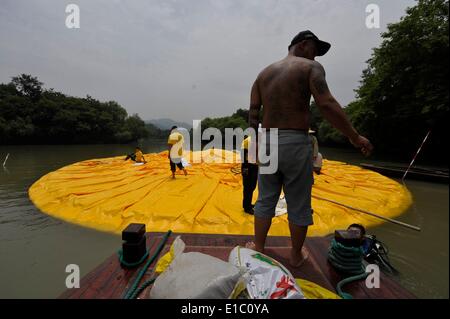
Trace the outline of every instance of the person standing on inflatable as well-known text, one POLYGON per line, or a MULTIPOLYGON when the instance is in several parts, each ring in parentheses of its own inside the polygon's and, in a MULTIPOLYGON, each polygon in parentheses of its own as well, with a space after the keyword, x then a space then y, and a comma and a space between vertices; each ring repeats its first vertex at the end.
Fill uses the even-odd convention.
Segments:
POLYGON ((170 134, 168 140, 168 149, 169 151, 168 156, 170 163, 170 167, 172 174, 172 178, 176 179, 175 178, 176 167, 183 171, 185 176, 188 174, 182 163, 183 147, 184 138, 182 134, 177 131, 177 126, 172 126, 170 134))
POLYGON ((241 171, 243 183, 243 208, 246 213, 253 215, 254 213, 254 206, 252 203, 253 193, 255 189, 257 184, 258 172, 258 165, 255 163, 251 163, 248 158, 248 152, 251 141, 251 136, 247 136, 242 143, 241 147, 243 151, 243 160, 241 166, 241 171))
POLYGON ((259 113, 263 105, 263 129, 278 128, 278 159, 277 172, 270 174, 259 172, 258 179, 258 199, 254 207, 255 224, 255 243, 247 243, 248 248, 263 252, 266 239, 280 194, 283 188, 288 208, 288 216, 292 245, 290 262, 293 267, 298 267, 303 263, 307 256, 302 253, 302 249, 308 228, 313 222, 311 202, 311 191, 313 183, 313 165, 311 141, 309 134, 309 110, 311 95, 324 118, 349 139, 352 144, 361 150, 364 155, 369 155, 373 148, 369 140, 359 134, 352 125, 340 105, 332 95, 326 82, 324 69, 320 63, 314 61, 316 56, 323 56, 330 48, 330 44, 321 40, 309 30, 298 33, 294 38, 288 48, 288 55, 283 59, 268 66, 259 74, 252 87, 249 116, 249 124, 256 132, 259 122, 259 113))

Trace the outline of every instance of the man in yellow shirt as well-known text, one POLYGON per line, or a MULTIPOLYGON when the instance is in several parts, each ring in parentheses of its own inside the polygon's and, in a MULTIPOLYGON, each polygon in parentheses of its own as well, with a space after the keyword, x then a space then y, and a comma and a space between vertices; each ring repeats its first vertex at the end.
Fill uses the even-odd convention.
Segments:
POLYGON ((177 131, 177 126, 173 126, 171 129, 171 132, 168 139, 168 148, 169 152, 168 156, 170 163, 170 167, 172 174, 172 178, 175 178, 176 167, 183 171, 185 176, 188 174, 182 163, 183 147, 182 149, 184 139, 182 134, 177 131))
POLYGON ((135 149, 135 153, 127 155, 127 156, 125 159, 125 161, 129 159, 130 159, 138 163, 147 163, 147 161, 146 161, 142 151, 139 147, 136 147, 135 149))
POLYGON ((243 180, 243 208, 246 213, 253 215, 254 213, 254 206, 252 203, 253 193, 255 189, 257 184, 258 174, 258 165, 255 163, 250 163, 248 159, 248 151, 250 146, 251 140, 251 136, 248 136, 243 142, 241 147, 243 151, 243 158, 241 166, 241 172, 243 180))
POLYGON ((147 163, 142 151, 139 147, 136 147, 135 152, 136 160, 134 160, 138 163, 147 163))

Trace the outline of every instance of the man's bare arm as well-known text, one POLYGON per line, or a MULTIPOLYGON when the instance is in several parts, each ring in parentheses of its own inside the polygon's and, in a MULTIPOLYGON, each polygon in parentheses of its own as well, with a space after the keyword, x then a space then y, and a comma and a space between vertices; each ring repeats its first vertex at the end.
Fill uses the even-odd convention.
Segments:
POLYGON ((351 123, 340 105, 332 95, 328 87, 325 77, 325 71, 321 64, 317 62, 314 62, 310 75, 309 82, 311 92, 314 98, 315 102, 325 119, 343 134, 348 137, 351 143, 356 147, 361 148, 364 155, 369 155, 373 148, 369 140, 362 136, 360 136, 351 123))
POLYGON ((249 126, 256 130, 258 129, 259 121, 259 112, 261 108, 262 104, 262 102, 258 85, 258 78, 254 83, 252 87, 251 94, 250 102, 249 119, 249 126))
POLYGON ((315 102, 325 119, 331 123, 334 127, 340 131, 351 140, 356 139, 359 135, 350 122, 339 103, 338 103, 329 90, 325 77, 325 72, 322 66, 316 62, 313 66, 311 70, 309 82, 311 92, 314 98, 315 102))

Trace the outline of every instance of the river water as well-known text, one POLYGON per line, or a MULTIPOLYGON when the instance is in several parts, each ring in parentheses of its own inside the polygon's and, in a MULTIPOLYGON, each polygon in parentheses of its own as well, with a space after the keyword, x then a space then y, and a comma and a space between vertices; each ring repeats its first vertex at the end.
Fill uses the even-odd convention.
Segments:
MULTIPOLYGON (((6 154, 11 153, 5 169, 0 167, 0 298, 55 298, 65 290, 66 268, 67 264, 76 264, 80 266, 81 275, 85 275, 121 247, 121 236, 104 233, 67 223, 46 215, 34 207, 28 196, 28 188, 39 178, 47 173, 69 164, 83 160, 121 155, 134 151, 130 145, 77 145, 75 146, 0 146, 0 162, 4 160, 6 154)), ((398 220, 421 226, 422 232, 416 232, 389 223, 369 229, 369 233, 374 234, 389 247, 391 263, 401 272, 397 280, 420 298, 449 298, 449 192, 448 185, 409 180, 405 183, 413 195, 414 203, 398 220)), ((320 148, 325 158, 356 164, 363 162, 371 162, 355 152, 348 150, 320 148)), ((151 140, 141 144, 145 153, 158 152, 166 149, 165 140, 151 140)))

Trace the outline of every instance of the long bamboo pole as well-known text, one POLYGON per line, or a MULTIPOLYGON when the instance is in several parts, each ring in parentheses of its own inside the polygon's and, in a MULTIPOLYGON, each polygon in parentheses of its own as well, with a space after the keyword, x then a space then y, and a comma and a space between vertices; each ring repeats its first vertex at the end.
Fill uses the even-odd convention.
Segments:
POLYGON ((333 203, 347 208, 353 210, 372 216, 392 223, 411 229, 417 231, 421 231, 421 228, 416 226, 412 225, 399 221, 383 216, 367 211, 347 205, 336 201, 324 198, 314 195, 311 196, 314 197, 314 198, 325 201, 333 203))

